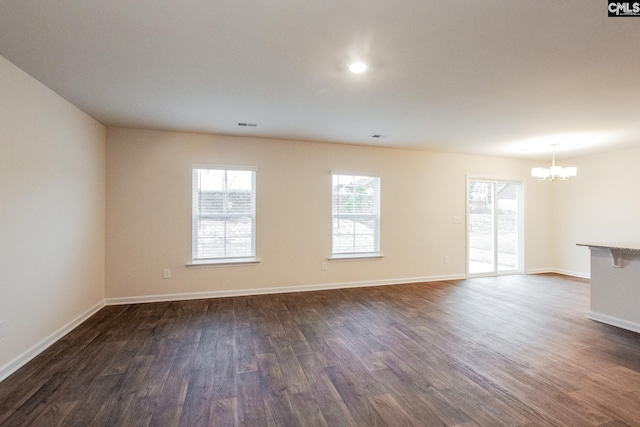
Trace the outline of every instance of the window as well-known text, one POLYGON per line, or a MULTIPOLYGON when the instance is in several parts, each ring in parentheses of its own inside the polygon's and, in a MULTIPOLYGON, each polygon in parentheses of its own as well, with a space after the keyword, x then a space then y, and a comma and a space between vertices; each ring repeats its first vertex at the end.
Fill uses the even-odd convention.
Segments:
POLYGON ((255 261, 255 182, 256 172, 252 170, 237 170, 217 168, 198 168, 193 168, 193 262, 230 262, 255 261))
POLYGON ((380 185, 380 177, 333 174, 332 181, 332 221, 333 225, 332 240, 332 252, 333 256, 348 255, 379 255, 380 185))

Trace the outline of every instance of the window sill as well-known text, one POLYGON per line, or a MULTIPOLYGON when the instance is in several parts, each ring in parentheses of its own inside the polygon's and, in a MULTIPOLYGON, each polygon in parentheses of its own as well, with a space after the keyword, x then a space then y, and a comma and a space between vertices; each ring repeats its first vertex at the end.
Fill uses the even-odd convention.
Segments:
POLYGON ((354 261, 360 260, 383 259, 384 255, 380 253, 352 253, 350 254, 335 254, 331 255, 328 259, 330 261, 354 261))
POLYGON ((195 260, 185 265, 189 268, 218 267, 231 266, 254 265, 258 265, 260 262, 260 260, 254 257, 249 258, 232 258, 209 260, 195 260))

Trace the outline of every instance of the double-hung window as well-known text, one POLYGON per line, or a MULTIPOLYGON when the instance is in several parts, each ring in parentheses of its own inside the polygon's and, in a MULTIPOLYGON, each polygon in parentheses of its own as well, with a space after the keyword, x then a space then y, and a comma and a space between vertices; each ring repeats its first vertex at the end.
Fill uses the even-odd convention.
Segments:
POLYGON ((193 168, 193 256, 193 263, 255 262, 256 253, 255 249, 256 197, 256 171, 248 169, 198 166, 193 168))
POLYGON ((380 177, 333 173, 332 178, 332 256, 338 258, 342 257, 375 256, 380 255, 380 177))

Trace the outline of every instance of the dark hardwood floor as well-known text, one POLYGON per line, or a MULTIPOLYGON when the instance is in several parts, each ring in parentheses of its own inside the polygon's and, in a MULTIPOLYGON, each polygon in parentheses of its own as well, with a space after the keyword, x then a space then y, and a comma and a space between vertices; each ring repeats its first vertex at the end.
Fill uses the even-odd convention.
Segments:
POLYGON ((147 426, 199 425, 222 426, 351 426, 540 426, 544 425, 603 426, 640 425, 640 335, 587 320, 589 282, 555 275, 505 277, 315 292, 106 307, 0 384, 0 426, 147 426))

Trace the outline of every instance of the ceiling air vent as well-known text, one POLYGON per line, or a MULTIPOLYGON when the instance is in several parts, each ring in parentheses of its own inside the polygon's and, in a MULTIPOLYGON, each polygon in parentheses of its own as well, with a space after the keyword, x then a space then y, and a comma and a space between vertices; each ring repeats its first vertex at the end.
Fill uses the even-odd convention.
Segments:
POLYGON ((240 127, 257 127, 257 125, 256 123, 238 122, 237 126, 238 125, 240 127))

